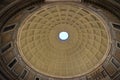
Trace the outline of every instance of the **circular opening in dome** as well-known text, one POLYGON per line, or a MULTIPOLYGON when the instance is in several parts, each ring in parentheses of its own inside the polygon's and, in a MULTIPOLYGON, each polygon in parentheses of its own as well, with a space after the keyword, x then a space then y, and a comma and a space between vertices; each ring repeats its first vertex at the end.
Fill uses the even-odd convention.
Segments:
POLYGON ((60 32, 59 35, 59 39, 63 41, 67 40, 69 36, 68 32, 60 32))

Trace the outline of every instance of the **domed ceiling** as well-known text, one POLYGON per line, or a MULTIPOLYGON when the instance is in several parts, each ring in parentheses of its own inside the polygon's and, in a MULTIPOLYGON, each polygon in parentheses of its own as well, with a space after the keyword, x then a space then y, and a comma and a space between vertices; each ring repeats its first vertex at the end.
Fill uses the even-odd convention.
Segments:
MULTIPOLYGON (((61 78, 70 78, 80 76, 85 74, 88 73, 96 68, 103 63, 107 56, 109 52, 110 46, 110 40, 109 30, 103 18, 100 17, 100 16, 90 9, 85 7, 82 5, 76 3, 72 3, 71 2, 67 3, 54 3, 45 5, 36 11, 30 14, 23 22, 18 30, 17 37, 17 46, 19 50, 20 54, 25 62, 32 68, 38 72, 48 76, 56 77, 61 78), (67 34, 67 36, 64 40, 60 38, 64 38, 60 36, 61 32, 63 32, 67 34)), ((65 37, 64 33, 63 36, 65 37)))

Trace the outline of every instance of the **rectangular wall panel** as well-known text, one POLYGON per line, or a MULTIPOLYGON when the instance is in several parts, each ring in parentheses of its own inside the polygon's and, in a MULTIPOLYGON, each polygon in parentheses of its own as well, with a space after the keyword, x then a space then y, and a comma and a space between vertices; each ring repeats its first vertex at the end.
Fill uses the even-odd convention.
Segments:
POLYGON ((21 66, 20 63, 17 63, 14 67, 13 71, 15 75, 19 76, 22 72, 24 69, 25 68, 21 66))
POLYGON ((5 32, 13 30, 15 28, 15 24, 11 25, 8 26, 3 28, 2 32, 5 32))
POLYGON ((8 66, 10 69, 13 68, 13 65, 14 67, 17 62, 17 59, 16 58, 12 60, 8 65, 8 66))
POLYGON ((6 51, 12 47, 12 45, 13 44, 9 43, 7 44, 1 48, 1 52, 2 54, 6 52, 6 51))
POLYGON ((117 49, 114 54, 114 56, 116 59, 117 60, 120 62, 120 49, 117 49))
POLYGON ((116 68, 120 68, 120 63, 114 58, 112 58, 111 62, 116 68))
POLYGON ((114 76, 117 72, 117 70, 115 66, 110 62, 108 62, 102 66, 104 67, 104 68, 107 73, 110 77, 114 76))
POLYGON ((26 75, 27 77, 28 72, 25 68, 21 74, 20 78, 23 79, 25 79, 26 75))

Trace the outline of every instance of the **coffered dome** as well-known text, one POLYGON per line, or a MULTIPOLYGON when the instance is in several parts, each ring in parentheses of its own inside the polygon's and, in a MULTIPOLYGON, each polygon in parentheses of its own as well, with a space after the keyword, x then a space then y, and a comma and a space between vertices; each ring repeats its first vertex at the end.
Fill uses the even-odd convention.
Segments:
POLYGON ((17 45, 20 53, 25 62, 35 70, 45 75, 54 77, 65 78, 70 78, 80 76, 85 74, 93 70, 103 63, 103 62, 108 54, 108 52, 110 48, 110 39, 109 30, 107 25, 100 15, 96 14, 95 12, 84 6, 76 3, 64 2, 66 3, 61 3, 57 2, 59 3, 54 3, 45 5, 43 6, 38 10, 29 15, 23 22, 18 30, 17 39, 17 45), (66 34, 66 38, 65 37, 66 34))

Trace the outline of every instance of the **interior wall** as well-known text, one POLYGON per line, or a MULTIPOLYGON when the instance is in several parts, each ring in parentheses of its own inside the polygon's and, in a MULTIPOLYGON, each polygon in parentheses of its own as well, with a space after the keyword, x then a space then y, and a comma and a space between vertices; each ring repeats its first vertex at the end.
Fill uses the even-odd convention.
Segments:
MULTIPOLYGON (((20 60, 19 55, 16 54, 19 53, 15 51, 15 46, 13 46, 14 42, 13 41, 13 35, 16 31, 15 28, 19 26, 21 21, 27 16, 25 15, 29 15, 32 11, 34 11, 39 8, 40 8, 41 4, 43 4, 43 1, 37 0, 26 0, 25 2, 21 2, 21 1, 13 5, 11 5, 9 9, 7 9, 0 14, 0 44, 0 66, 0 80, 39 80, 39 78, 45 80, 61 80, 59 79, 49 78, 45 76, 38 75, 38 74, 28 67, 26 67, 24 63, 20 60), (5 28, 8 27, 10 28, 5 28), (23 17, 24 15, 24 18, 23 17)), ((79 78, 73 79, 67 79, 70 80, 120 80, 120 27, 120 8, 117 4, 119 3, 117 2, 112 3, 112 0, 110 3, 109 0, 85 0, 81 2, 85 4, 86 5, 90 5, 91 8, 106 15, 110 24, 112 36, 112 44, 113 48, 111 50, 110 54, 106 60, 102 65, 92 72, 86 75, 79 78), (117 25, 114 25, 115 24, 117 25)), ((4 0, 0 2, 1 6, 0 7, 2 9, 9 5, 12 2, 16 0, 4 0)))

